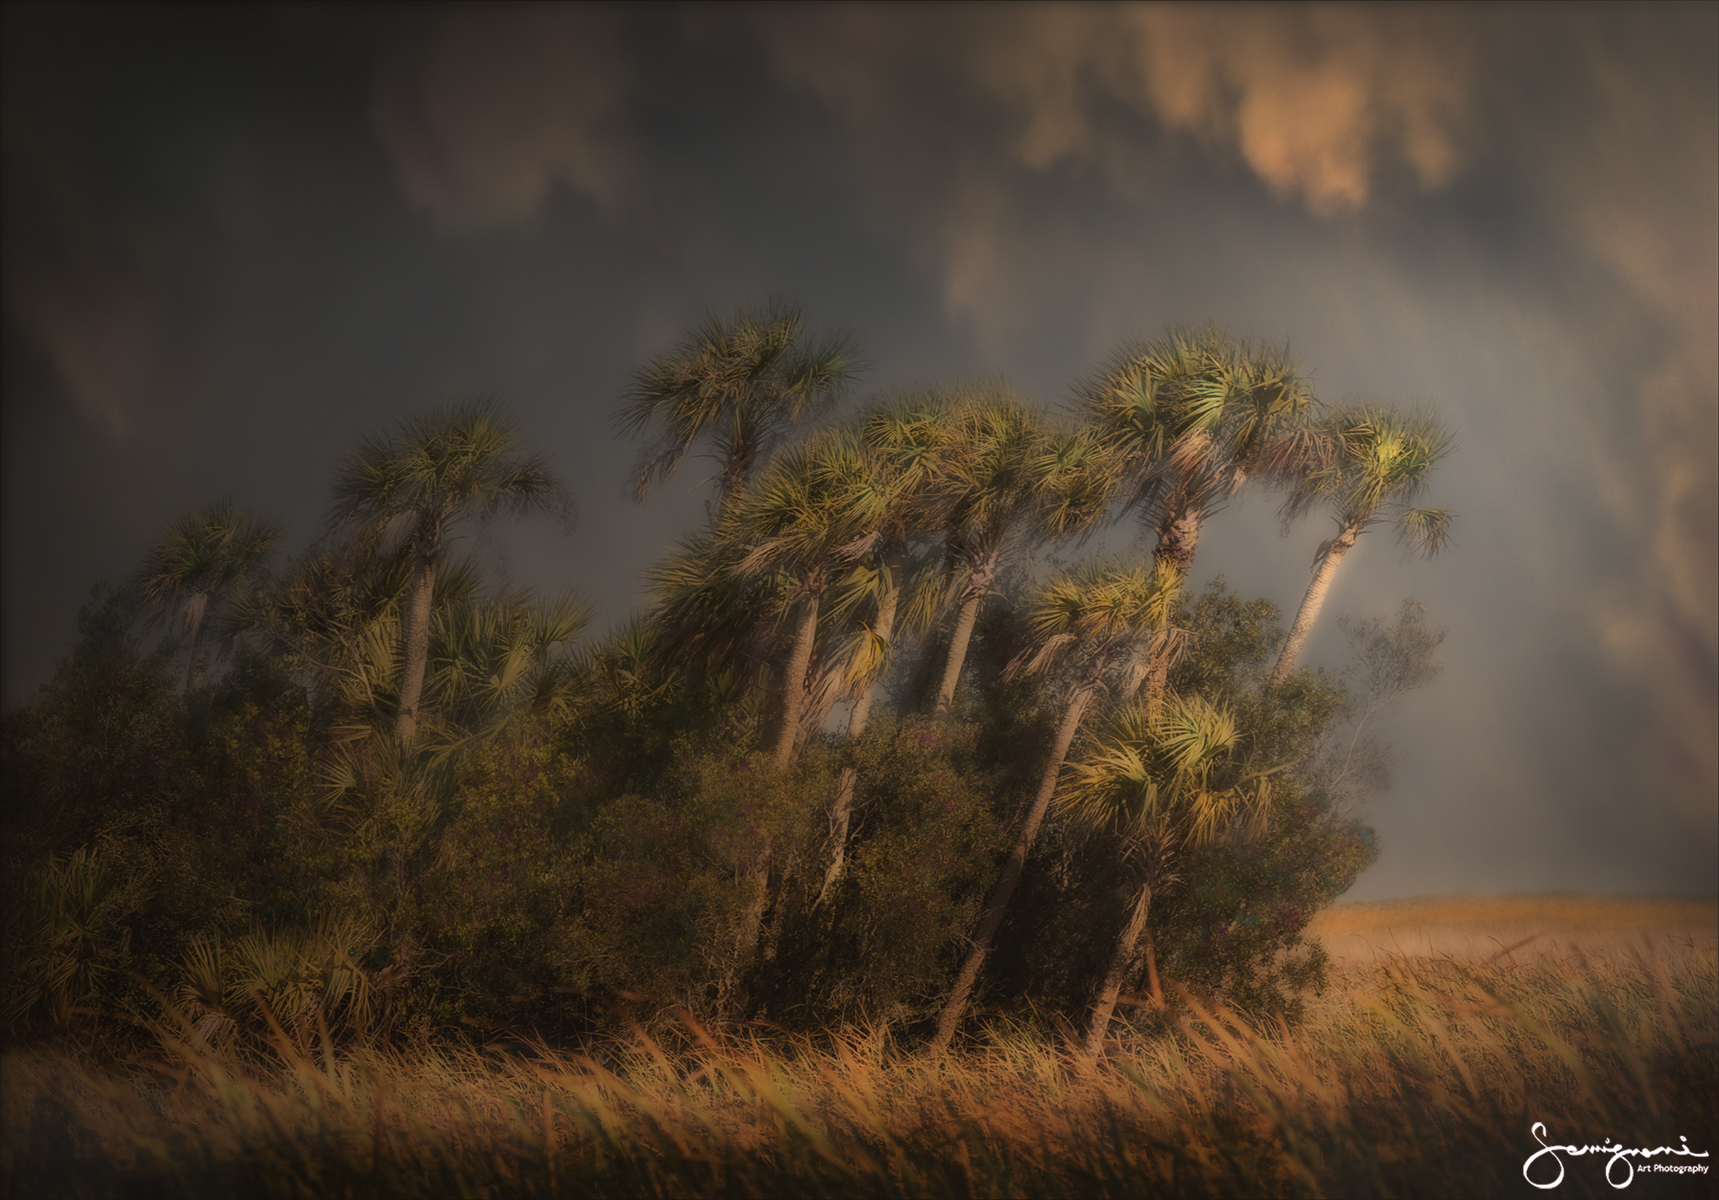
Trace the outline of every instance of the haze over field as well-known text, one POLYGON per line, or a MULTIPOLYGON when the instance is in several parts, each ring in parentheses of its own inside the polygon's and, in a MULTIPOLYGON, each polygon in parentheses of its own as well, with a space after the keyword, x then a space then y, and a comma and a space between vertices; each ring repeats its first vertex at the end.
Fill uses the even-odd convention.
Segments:
MULTIPOLYGON (((1426 498, 1456 511, 1455 549, 1429 563, 1405 561, 1383 536, 1363 541, 1332 591, 1309 661, 1342 666, 1336 614, 1387 614, 1413 594, 1449 632, 1443 677, 1395 714, 1396 784, 1373 809, 1384 852, 1353 898, 1461 891, 1714 892, 1719 854, 1719 8, 1034 8, 54 8, 5 8, 3 698, 26 701, 74 642, 76 611, 94 581, 128 578, 166 522, 218 495, 286 524, 293 553, 320 531, 336 461, 364 434, 449 397, 498 396, 576 495, 579 523, 496 527, 477 548, 492 573, 549 591, 578 586, 614 621, 641 602, 644 567, 703 516, 710 474, 692 463, 640 508, 621 495, 638 447, 613 435, 610 418, 634 368, 704 316, 777 295, 799 300, 813 323, 853 331, 871 364, 856 398, 906 382, 1000 376, 1051 405, 1123 340, 1206 319, 1296 349, 1327 401, 1375 399, 1436 407, 1458 435, 1426 498)), ((1271 496, 1238 501, 1202 538, 1195 587, 1214 574, 1293 613, 1327 522, 1315 517, 1280 537, 1271 496)))

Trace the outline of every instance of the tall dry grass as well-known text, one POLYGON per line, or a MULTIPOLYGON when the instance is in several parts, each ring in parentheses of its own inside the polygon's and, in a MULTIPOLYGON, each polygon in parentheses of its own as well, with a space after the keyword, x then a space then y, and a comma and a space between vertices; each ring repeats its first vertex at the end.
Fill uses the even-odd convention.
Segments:
MULTIPOLYGON (((1062 1039, 1001 1026, 954 1053, 929 1059, 880 1032, 843 1031, 818 1038, 712 1034, 688 1022, 571 1052, 543 1047, 507 1054, 452 1048, 416 1055, 277 1040, 273 1066, 195 1045, 187 1031, 164 1032, 160 1058, 105 1071, 56 1053, 18 1049, 5 1055, 1 1173, 10 1196, 792 1196, 1491 1195, 1531 1193, 1521 1174, 1537 1120, 1553 1142, 1678 1146, 1713 1151, 1719 1036, 1719 955, 1693 942, 1673 956, 1643 947, 1607 960, 1544 957, 1528 967, 1453 958, 1385 959, 1350 975, 1298 1029, 1264 1028, 1194 1003, 1116 1038, 1100 1068, 1083 1072, 1062 1039)), ((1600 1156, 1568 1157, 1560 1194, 1611 1194, 1600 1156)), ((1712 1186, 1705 1180, 1641 1176, 1651 1192, 1697 1196, 1712 1186)))

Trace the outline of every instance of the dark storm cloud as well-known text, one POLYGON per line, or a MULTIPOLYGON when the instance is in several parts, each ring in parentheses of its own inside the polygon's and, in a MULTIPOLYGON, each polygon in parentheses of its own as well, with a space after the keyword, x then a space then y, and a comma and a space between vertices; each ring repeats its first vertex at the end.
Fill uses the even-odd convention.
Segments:
POLYGON ((7 101, 3 115, 6 164, 5 304, 9 315, 41 346, 79 413, 121 439, 135 427, 135 402, 150 375, 162 317, 160 299, 145 283, 168 249, 135 223, 107 209, 67 155, 69 102, 50 60, 14 52, 7 55, 7 101))
MULTIPOLYGON (((1272 341, 1292 340, 1330 400, 1366 397, 1434 405, 1459 433, 1429 498, 1458 510, 1458 550, 1435 564, 1403 563, 1381 532, 1362 544, 1332 594, 1332 611, 1387 612, 1412 592, 1452 629, 1446 677, 1400 716, 1398 786, 1377 810, 1388 856, 1363 889, 1713 887, 1719 781, 1719 345, 1719 113, 1714 8, 1074 7, 833 6, 635 11, 563 7, 316 10, 147 22, 103 11, 8 10, 5 295, 9 357, 7 380, 7 494, 78 495, 47 533, 7 513, 7 698, 42 676, 19 677, 20 602, 63 607, 97 575, 119 578, 175 509, 242 482, 310 532, 329 463, 357 432, 465 386, 492 385, 517 403, 529 434, 552 431, 585 513, 575 544, 521 534, 519 581, 565 587, 569 567, 620 616, 650 555, 698 512, 695 478, 643 513, 618 504, 625 458, 606 421, 627 369, 707 309, 785 292, 867 337, 881 386, 911 376, 999 373, 1052 399, 1121 340, 1208 316, 1272 341), (77 431, 43 408, 50 393, 77 415, 77 431), (14 582, 21 564, 44 578, 36 591, 14 582)), ((1269 499, 1226 512, 1202 542, 1201 570, 1293 607, 1322 529, 1278 537, 1269 499)), ((1312 653, 1337 664, 1341 641, 1325 628, 1312 653)))
MULTIPOLYGON (((1541 589, 1582 594, 1581 628, 1557 653, 1597 640, 1608 680, 1640 690, 1652 707, 1638 784, 1671 797, 1688 828, 1711 839, 1718 772, 1712 678, 1719 669, 1719 487, 1715 480, 1719 193, 1711 9, 1659 10, 1643 18, 1599 11, 1529 12, 1350 7, 1007 9, 977 23, 947 12, 929 36, 924 18, 890 9, 807 10, 759 18, 781 78, 833 107, 876 155, 874 174, 901 158, 901 145, 942 132, 910 79, 937 72, 953 78, 975 129, 988 119, 1003 135, 946 158, 947 174, 924 184, 947 308, 991 331, 993 345, 1020 337, 1052 305, 1082 309, 1102 329, 1111 295, 1090 303, 1121 239, 1042 218, 1029 198, 1048 178, 1098 174, 1119 206, 1158 220, 1154 200, 1175 188, 1174 175, 1227 159, 1245 165, 1277 196, 1299 200, 1314 217, 1342 221, 1392 289, 1411 288, 1404 327, 1436 321, 1437 301, 1401 237, 1454 237, 1472 254, 1488 241, 1445 197, 1493 181, 1515 193, 1535 231, 1504 271, 1474 279, 1461 304, 1510 308, 1513 324, 1556 323, 1575 338, 1538 349, 1580 359, 1616 390, 1583 398, 1584 388, 1512 390, 1442 401, 1479 430, 1495 423, 1490 405, 1537 409, 1542 438, 1578 441, 1599 513, 1569 509, 1523 531, 1542 538, 1607 541, 1608 563, 1570 554, 1533 580, 1541 589), (1608 304, 1555 294, 1578 281, 1605 289, 1608 304), (1617 337, 1620 300, 1633 341, 1617 337), (1583 529, 1583 517, 1601 517, 1613 530, 1583 529)), ((1238 236, 1230 213, 1180 211, 1176 234, 1206 247, 1238 236)), ((1269 273, 1320 237, 1299 229, 1254 261, 1269 273)), ((1302 271, 1306 298, 1329 313, 1344 302, 1302 271)), ((1516 751, 1500 736, 1464 751, 1496 762, 1516 751)), ((1511 447, 1532 480, 1545 446, 1511 447)), ((1355 350, 1391 359, 1401 353, 1387 344, 1355 350)), ((1499 338, 1498 328, 1473 330, 1472 346, 1499 338)))
POLYGON ((558 7, 446 9, 389 21, 382 26, 372 117, 405 193, 444 230, 476 231, 529 216, 541 208, 556 183, 614 209, 626 195, 634 167, 621 119, 638 85, 619 44, 620 20, 617 11, 583 6, 558 7))

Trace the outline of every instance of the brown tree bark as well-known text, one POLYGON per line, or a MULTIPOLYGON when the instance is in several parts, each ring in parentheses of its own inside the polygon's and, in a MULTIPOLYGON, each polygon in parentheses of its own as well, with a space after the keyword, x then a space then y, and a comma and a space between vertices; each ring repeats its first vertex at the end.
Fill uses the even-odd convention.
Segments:
POLYGON ((187 680, 187 695, 203 692, 207 685, 208 642, 211 614, 206 610, 202 621, 198 626, 193 637, 187 680))
MULTIPOLYGON (((1101 1055, 1105 1036, 1129 965, 1132 961, 1141 936, 1147 930, 1152 889, 1149 881, 1143 883, 1131 908, 1129 918, 1119 937, 1093 1007, 1091 1021, 1082 1050, 1082 1060, 1089 1064, 1095 1062, 1101 1055)), ((1161 994, 1157 994, 1155 963, 1153 963, 1152 982, 1155 1002, 1161 1005, 1161 994)))
POLYGON ((822 570, 817 570, 807 575, 800 603, 801 609, 794 642, 783 681, 783 710, 775 748, 773 752, 773 764, 778 769, 785 768, 791 760, 799 729, 800 719, 806 696, 806 679, 816 636, 819 603, 822 581, 822 570))
POLYGON ((1325 546, 1316 564, 1311 582, 1298 611, 1283 650, 1272 674, 1272 683, 1281 683, 1293 672, 1313 628, 1339 564, 1348 551, 1353 547, 1362 529, 1352 523, 1344 523, 1335 539, 1325 546))
POLYGON ((402 749, 410 750, 415 741, 419 723, 419 709, 427 667, 429 632, 439 544, 439 532, 432 532, 424 540, 415 556, 413 580, 403 638, 403 666, 396 721, 396 737, 402 749))
MULTIPOLYGON (((1176 590, 1180 591, 1190 571, 1197 546, 1202 518, 1198 509, 1174 512, 1160 527, 1157 541, 1153 551, 1154 569, 1160 576, 1174 580, 1176 590)), ((1168 643, 1164 641, 1152 656, 1144 680, 1148 710, 1155 712, 1162 702, 1166 690, 1170 659, 1168 643)))
POLYGON ((972 570, 949 649, 936 703, 935 716, 941 719, 947 715, 955 692, 979 609, 994 580, 1000 555, 1000 547, 994 547, 983 555, 972 570))
MULTIPOLYGON (((845 849, 850 832, 853 799, 857 783, 857 768, 851 765, 843 767, 831 813, 833 856, 814 907, 822 904, 839 878, 845 864, 845 849)), ((889 551, 887 568, 890 575, 890 588, 880 602, 873 633, 887 643, 891 640, 899 597, 903 568, 904 548, 894 544, 889 551)), ((857 688, 847 733, 850 744, 863 733, 868 722, 876 680, 868 680, 857 688)))
POLYGON ((972 946, 939 1019, 938 1028, 930 1049, 936 1052, 947 1048, 964 1013, 978 976, 1020 878, 1055 789, 1064 760, 1102 677, 1104 657, 1096 657, 1070 700, 1037 793, 1010 856, 986 900, 980 923, 974 934, 972 946))

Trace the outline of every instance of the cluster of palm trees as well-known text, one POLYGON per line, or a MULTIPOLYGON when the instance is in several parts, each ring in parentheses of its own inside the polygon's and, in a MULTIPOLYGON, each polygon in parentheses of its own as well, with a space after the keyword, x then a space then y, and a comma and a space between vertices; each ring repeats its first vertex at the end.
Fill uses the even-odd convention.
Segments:
MULTIPOLYGON (((936 1046, 953 1038, 1090 707, 1108 685, 1124 700, 1143 692, 1078 764, 1061 797, 1090 821, 1128 827, 1124 841, 1142 864, 1139 895, 1096 1004, 1086 1049, 1095 1054, 1174 846, 1212 839, 1239 813, 1263 814, 1271 776, 1289 765, 1251 762, 1229 714, 1195 697, 1168 697, 1166 678, 1186 639, 1172 624, 1204 521, 1252 481, 1287 488, 1286 518, 1330 504, 1339 532, 1325 547, 1273 679, 1291 675, 1336 566, 1361 533, 1391 516, 1410 545, 1431 554, 1446 541, 1450 514, 1412 506, 1449 442, 1433 418, 1375 406, 1326 412, 1286 351, 1232 339, 1217 330, 1181 331, 1124 350, 1077 388, 1070 421, 1054 422, 1000 386, 926 390, 893 399, 838 427, 822 430, 760 469, 754 441, 725 431, 761 426, 760 405, 786 423, 838 390, 847 372, 836 349, 798 350, 799 313, 784 309, 717 324, 643 373, 623 415, 628 429, 654 429, 679 454, 714 428, 723 502, 712 525, 655 575, 665 644, 681 656, 695 643, 710 666, 712 647, 745 648, 747 669, 775 704, 771 762, 780 769, 826 720, 832 700, 845 693, 851 705, 847 737, 863 732, 876 682, 903 628, 920 633, 941 615, 949 628, 933 711, 949 713, 982 604, 994 594, 1005 559, 1035 544, 1079 541, 1119 509, 1134 514, 1155 539, 1150 563, 1095 562, 1047 581, 1031 605, 1035 646, 1015 666, 1026 671, 1068 662, 1065 708, 1039 787, 981 915, 938 1025, 936 1046), (817 375, 802 367, 758 391, 735 387, 729 348, 758 342, 777 348, 782 362, 825 364, 817 375)), ((829 895, 846 859, 855 778, 846 770, 832 803, 830 859, 819 900, 829 895)))
MULTIPOLYGON (((1089 561, 1044 581, 1026 607, 1032 642, 1008 673, 1047 673, 1063 713, 1035 794, 982 910, 937 1027, 938 1046, 954 1037, 1047 814, 1059 803, 1073 820, 1115 832, 1137 874, 1137 895, 1095 1002, 1085 1048, 1095 1056, 1142 937, 1153 892, 1170 883, 1176 851, 1267 812, 1270 777, 1288 764, 1257 761, 1229 713, 1197 696, 1170 695, 1168 677, 1188 638, 1174 623, 1204 521, 1251 483, 1284 489, 1286 518, 1329 505, 1339 528, 1325 545, 1273 678, 1291 675, 1339 562, 1363 532, 1389 519, 1415 548, 1433 553, 1448 539, 1449 513, 1412 507, 1449 442, 1434 418, 1378 406, 1325 410, 1288 353, 1209 330, 1178 331, 1124 350, 1076 387, 1068 414, 1056 420, 1000 385, 910 390, 793 440, 795 424, 831 412, 859 369, 850 340, 809 338, 799 310, 779 305, 708 322, 639 372, 617 416, 620 429, 651 440, 634 480, 639 498, 699 448, 715 455, 717 487, 708 527, 689 536, 651 573, 652 613, 576 663, 569 651, 586 618, 570 600, 535 610, 520 596, 479 603, 470 569, 443 559, 454 523, 566 503, 542 460, 518 453, 509 425, 487 404, 441 411, 366 442, 341 465, 329 540, 270 586, 239 595, 279 537, 219 506, 172 529, 141 578, 146 596, 197 631, 189 687, 206 686, 204 629, 225 605, 229 629, 260 633, 335 700, 345 741, 386 739, 394 756, 445 752, 510 711, 576 713, 595 676, 626 678, 605 692, 636 701, 647 680, 676 672, 718 681, 758 713, 759 753, 774 770, 787 769, 845 701, 849 742, 864 733, 881 680, 906 644, 937 648, 930 708, 941 719, 954 708, 973 635, 1005 572, 1039 546, 1077 544, 1119 513, 1133 515, 1154 542, 1150 559, 1089 561), (1100 730, 1070 763, 1070 754, 1091 713, 1105 713, 1100 730)), ((850 854, 858 769, 846 766, 829 801, 831 834, 816 905, 834 894, 850 854)), ((1148 936, 1149 989, 1161 996, 1148 936)))

